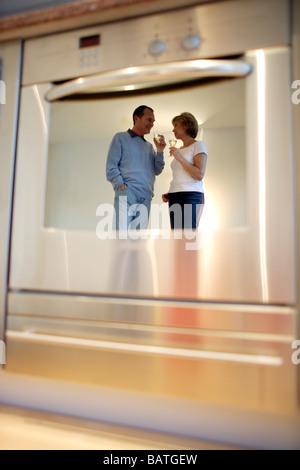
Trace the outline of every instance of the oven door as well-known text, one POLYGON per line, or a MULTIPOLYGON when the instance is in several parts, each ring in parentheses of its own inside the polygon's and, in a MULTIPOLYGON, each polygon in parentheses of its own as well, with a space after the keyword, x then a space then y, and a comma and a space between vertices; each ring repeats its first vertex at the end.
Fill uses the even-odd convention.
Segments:
POLYGON ((288 48, 270 49, 249 52, 230 69, 226 62, 217 71, 213 61, 189 61, 158 68, 132 69, 128 80, 128 71, 113 72, 114 81, 109 73, 72 81, 58 86, 47 84, 24 86, 22 90, 14 204, 9 288, 15 290, 180 299, 252 303, 291 304, 295 301, 294 278, 294 245, 291 130, 290 69, 290 52, 288 48), (168 152, 165 152, 166 168, 156 181, 149 231, 144 235, 121 238, 106 230, 106 211, 112 206, 114 196, 112 188, 105 178, 105 166, 108 146, 114 133, 132 127, 132 111, 144 101, 155 110, 156 118, 154 132, 164 133, 167 138, 172 135, 171 118, 185 109, 199 118, 201 135, 208 149, 208 161, 205 183, 206 203, 196 240, 173 234, 169 231, 168 207, 162 204, 161 195, 167 191, 172 177, 168 152), (112 94, 134 82, 145 91, 112 94), (160 87, 173 80, 182 84, 165 90, 160 87), (205 78, 204 82, 183 84, 187 80, 195 80, 199 75, 205 78), (195 70, 201 62, 205 64, 203 71, 195 70))

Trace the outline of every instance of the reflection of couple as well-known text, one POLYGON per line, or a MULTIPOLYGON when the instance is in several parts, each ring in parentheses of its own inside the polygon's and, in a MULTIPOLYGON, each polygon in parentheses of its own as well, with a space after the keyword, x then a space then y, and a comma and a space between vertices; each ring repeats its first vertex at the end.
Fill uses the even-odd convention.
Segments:
MULTIPOLYGON (((166 146, 163 135, 158 142, 154 139, 156 152, 150 143, 145 140, 144 135, 149 134, 154 124, 154 111, 147 106, 140 106, 133 113, 133 128, 125 132, 120 132, 115 135, 109 147, 106 169, 107 179, 113 186, 115 193, 116 229, 125 230, 138 218, 140 228, 147 229, 155 179, 163 170, 165 165, 163 152, 166 146)), ((207 157, 207 151, 203 142, 196 140, 198 129, 198 124, 194 116, 189 113, 183 113, 172 120, 174 136, 183 142, 183 146, 179 149, 175 147, 170 147, 170 155, 174 157, 171 166, 173 174, 169 192, 162 196, 164 202, 169 202, 171 229, 178 228, 196 229, 198 226, 204 202, 203 180, 205 172, 207 157)))

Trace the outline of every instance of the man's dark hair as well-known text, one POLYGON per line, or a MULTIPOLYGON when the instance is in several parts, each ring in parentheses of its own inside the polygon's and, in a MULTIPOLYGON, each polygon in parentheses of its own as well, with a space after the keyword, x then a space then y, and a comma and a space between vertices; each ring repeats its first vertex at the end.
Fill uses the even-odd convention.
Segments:
POLYGON ((148 106, 144 105, 142 105, 135 109, 135 110, 133 114, 133 122, 135 125, 135 116, 141 118, 144 114, 145 109, 149 109, 150 111, 154 112, 154 110, 148 106))

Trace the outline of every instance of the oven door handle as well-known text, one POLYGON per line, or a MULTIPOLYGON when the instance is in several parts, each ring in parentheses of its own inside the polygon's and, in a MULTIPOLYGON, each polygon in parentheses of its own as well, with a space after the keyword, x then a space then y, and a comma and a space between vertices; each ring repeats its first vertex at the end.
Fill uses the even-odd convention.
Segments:
POLYGON ((196 59, 198 60, 179 61, 161 64, 129 67, 93 75, 85 76, 56 85, 46 94, 45 99, 50 102, 81 93, 101 93, 122 92, 153 88, 166 85, 183 83, 204 78, 227 78, 244 77, 250 73, 252 69, 252 65, 240 60, 217 60, 196 59))

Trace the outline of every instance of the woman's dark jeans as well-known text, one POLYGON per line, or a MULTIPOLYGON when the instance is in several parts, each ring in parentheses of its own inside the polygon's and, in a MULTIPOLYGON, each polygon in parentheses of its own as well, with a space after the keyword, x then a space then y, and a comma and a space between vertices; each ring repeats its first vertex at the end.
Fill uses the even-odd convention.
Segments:
POLYGON ((171 229, 197 229, 203 208, 205 200, 204 193, 198 192, 177 192, 175 193, 169 193, 169 206, 171 229))

